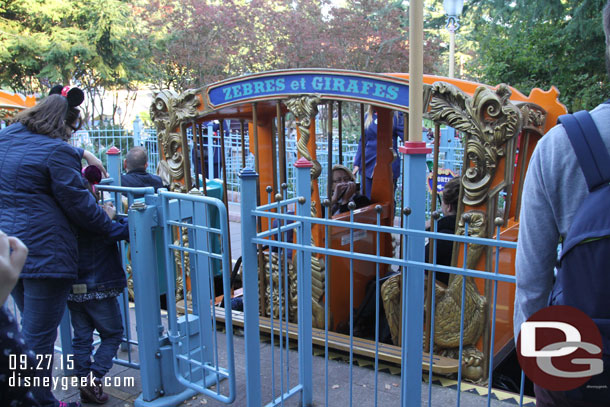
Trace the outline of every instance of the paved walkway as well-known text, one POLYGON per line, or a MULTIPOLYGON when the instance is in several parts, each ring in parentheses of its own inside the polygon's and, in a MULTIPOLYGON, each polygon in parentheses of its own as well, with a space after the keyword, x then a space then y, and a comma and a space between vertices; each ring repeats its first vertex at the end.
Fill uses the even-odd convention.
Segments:
MULTIPOLYGON (((375 386, 377 386, 377 405, 387 407, 400 405, 400 369, 394 366, 386 366, 379 374, 375 383, 375 373, 371 366, 363 367, 356 363, 350 370, 350 365, 343 360, 328 360, 328 384, 325 379, 325 362, 322 356, 314 356, 313 370, 314 406, 375 406, 375 386), (328 405, 326 401, 326 389, 328 393, 328 405)), ((456 382, 448 379, 436 379, 430 388, 432 393, 432 406, 448 407, 457 405, 458 393, 461 406, 487 406, 486 392, 486 387, 463 384, 461 393, 456 392, 456 382)), ((105 388, 110 397, 107 407, 128 407, 133 405, 141 390, 141 383, 138 370, 115 365, 108 375, 116 385, 105 388)), ((277 397, 282 384, 278 380, 272 381, 270 356, 273 349, 277 374, 279 368, 279 348, 268 343, 261 344, 261 393, 265 404, 272 400, 273 394, 277 397)), ((246 374, 244 356, 244 342, 243 337, 236 335, 234 339, 237 395, 233 406, 246 406, 246 374)), ((507 393, 497 392, 492 396, 491 407, 507 407, 517 405, 519 399, 507 393)), ((199 395, 179 405, 196 407, 201 406, 220 407, 226 405, 208 396, 199 395)), ((291 387, 298 381, 298 353, 294 350, 289 350, 289 362, 283 366, 290 366, 291 387)), ((79 401, 78 389, 68 385, 67 388, 54 391, 57 397, 65 401, 79 401)), ((428 406, 428 384, 422 382, 422 406, 428 406)), ((287 406, 300 406, 299 399, 289 399, 283 404, 287 406)), ((63 377, 56 358, 56 375, 62 383, 63 377)), ((373 365, 371 360, 359 360, 360 364, 373 365)), ((137 350, 133 349, 132 356, 137 361, 137 350)), ((126 358, 126 352, 119 352, 119 357, 126 358)), ((526 406, 534 406, 530 401, 526 406)), ((317 353, 324 352, 320 348, 317 353)))

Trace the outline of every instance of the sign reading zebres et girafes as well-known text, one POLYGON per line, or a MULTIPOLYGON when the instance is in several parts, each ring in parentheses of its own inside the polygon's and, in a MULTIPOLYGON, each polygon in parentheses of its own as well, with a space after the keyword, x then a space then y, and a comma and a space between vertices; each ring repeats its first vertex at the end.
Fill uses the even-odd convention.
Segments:
POLYGON ((273 71, 234 78, 211 85, 206 90, 208 102, 211 108, 216 109, 231 105, 260 100, 283 99, 293 96, 308 94, 317 94, 322 98, 367 103, 403 110, 408 110, 409 102, 409 85, 407 80, 379 74, 366 73, 353 71, 306 69, 304 70, 293 70, 273 71))

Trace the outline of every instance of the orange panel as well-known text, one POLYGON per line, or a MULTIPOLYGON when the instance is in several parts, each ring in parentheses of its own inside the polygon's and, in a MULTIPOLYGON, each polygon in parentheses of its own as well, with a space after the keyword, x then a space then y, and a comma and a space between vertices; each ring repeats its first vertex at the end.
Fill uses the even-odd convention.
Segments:
POLYGON ((394 158, 392 146, 393 114, 391 110, 383 108, 377 108, 377 157, 373 177, 373 182, 371 194, 371 202, 393 202, 393 175, 391 165, 394 158))
POLYGON ((8 93, 4 91, 0 91, 0 108, 12 109, 16 109, 20 110, 34 106, 36 104, 36 100, 34 96, 30 96, 24 97, 22 95, 14 93, 8 93))
MULTIPOLYGON (((350 260, 342 257, 329 257, 329 306, 331 318, 331 329, 336 330, 340 326, 349 328, 350 294, 349 288, 350 278, 350 260)), ((367 283, 375 278, 376 272, 376 263, 365 261, 353 260, 353 274, 354 290, 353 306, 356 310, 364 299, 367 283)), ((369 254, 376 254, 376 232, 358 230, 354 232, 354 252, 369 254)), ((332 227, 329 232, 330 238, 329 246, 333 249, 350 251, 350 230, 342 227, 332 227)), ((377 215, 374 204, 354 211, 354 222, 376 224, 377 215)), ((387 234, 382 234, 380 244, 381 256, 391 257, 391 245, 391 236, 387 234)), ((382 224, 386 224, 393 216, 388 203, 382 205, 382 224)), ((349 212, 333 216, 333 219, 349 221, 349 212)), ((387 265, 379 264, 380 277, 384 277, 387 272, 387 265)))
MULTIPOLYGON (((259 182, 260 204, 264 205, 268 203, 268 194, 265 189, 269 186, 273 186, 273 178, 272 143, 271 141, 274 136, 272 130, 272 120, 259 117, 257 129, 258 139, 258 147, 260 157, 257 157, 259 161, 259 182)), ((250 141, 250 147, 254 144, 252 138, 250 141)), ((274 191, 272 194, 272 200, 275 193, 274 191)))
MULTIPOLYGON (((274 135, 272 131, 272 120, 267 117, 257 117, 257 132, 259 155, 257 158, 259 161, 258 165, 260 206, 268 203, 268 194, 266 190, 267 186, 273 186, 272 146, 271 140, 274 135)), ((249 121, 248 126, 249 148, 251 153, 255 155, 255 144, 253 123, 249 121)), ((268 222, 264 221, 260 223, 262 231, 268 230, 268 222)), ((256 197, 247 197, 247 199, 256 199, 256 197)))
MULTIPOLYGON (((494 355, 498 354, 503 348, 513 340, 513 318, 515 294, 515 283, 499 282, 497 295, 495 339, 494 348, 494 355)), ((515 263, 516 249, 501 248, 499 258, 499 274, 508 275, 515 275, 515 263)), ((511 221, 506 229, 502 230, 500 234, 500 239, 504 241, 516 242, 518 237, 519 223, 511 221)), ((481 279, 475 279, 475 281, 480 293, 485 293, 485 280, 481 279)), ((495 270, 496 249, 491 252, 492 260, 492 271, 495 270)), ((483 256, 478 269, 484 269, 484 258, 483 256)), ((493 284, 490 299, 489 301, 493 301, 493 284)), ((492 313, 492 306, 490 310, 489 320, 491 321, 492 313)), ((493 306, 493 302, 489 303, 493 306)))

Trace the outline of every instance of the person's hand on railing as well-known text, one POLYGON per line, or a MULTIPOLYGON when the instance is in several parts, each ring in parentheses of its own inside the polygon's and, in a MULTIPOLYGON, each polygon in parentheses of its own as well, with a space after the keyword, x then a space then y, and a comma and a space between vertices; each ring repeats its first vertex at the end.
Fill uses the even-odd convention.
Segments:
POLYGON ((28 253, 28 249, 22 241, 15 237, 10 237, 0 230, 0 305, 3 305, 17 282, 21 271, 27 258, 28 253))
POLYGON ((116 215, 116 209, 113 203, 114 202, 106 202, 103 204, 103 208, 106 213, 110 219, 114 219, 116 215))
POLYGON ((101 171, 104 178, 108 178, 108 174, 106 170, 103 165, 102 161, 100 160, 92 153, 90 151, 84 150, 83 154, 83 158, 87 161, 88 165, 92 165, 96 167, 101 171))

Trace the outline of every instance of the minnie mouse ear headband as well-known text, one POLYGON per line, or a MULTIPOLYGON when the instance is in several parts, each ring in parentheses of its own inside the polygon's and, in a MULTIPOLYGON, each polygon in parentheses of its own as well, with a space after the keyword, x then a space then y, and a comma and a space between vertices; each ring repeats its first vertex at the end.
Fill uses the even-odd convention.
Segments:
POLYGON ((84 93, 81 89, 76 87, 70 88, 69 86, 55 85, 50 91, 49 95, 55 94, 59 94, 63 96, 67 99, 69 107, 72 108, 79 106, 84 100, 84 93))

